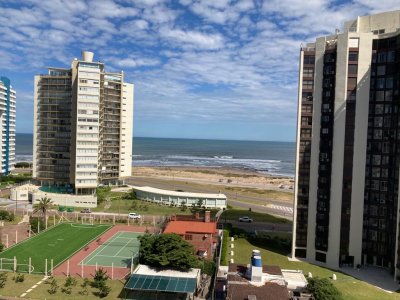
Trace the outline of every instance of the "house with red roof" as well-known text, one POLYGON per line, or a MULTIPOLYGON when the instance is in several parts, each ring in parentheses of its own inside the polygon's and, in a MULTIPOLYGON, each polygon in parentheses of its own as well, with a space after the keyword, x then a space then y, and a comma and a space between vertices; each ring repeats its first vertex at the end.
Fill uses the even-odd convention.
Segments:
POLYGON ((198 214, 196 214, 196 218, 191 220, 179 220, 174 215, 171 219, 165 228, 163 233, 175 233, 179 235, 188 242, 194 246, 196 250, 196 254, 202 257, 208 258, 212 258, 215 249, 218 241, 218 236, 217 223, 211 220, 210 215, 210 211, 206 211, 205 214, 204 220, 199 219, 198 214))

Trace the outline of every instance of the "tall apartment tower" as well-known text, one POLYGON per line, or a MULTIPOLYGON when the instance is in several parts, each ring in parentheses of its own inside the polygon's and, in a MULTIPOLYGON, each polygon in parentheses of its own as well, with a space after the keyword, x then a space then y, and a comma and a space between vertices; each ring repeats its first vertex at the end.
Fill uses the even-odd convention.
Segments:
POLYGON ((131 174, 132 137, 133 117, 133 99, 134 85, 124 82, 124 73, 107 73, 103 63, 93 61, 93 53, 84 51, 82 55, 82 60, 73 59, 71 69, 49 68, 48 74, 35 76, 34 107, 33 176, 43 185, 60 187, 69 192, 77 194, 93 194, 98 184, 115 182, 131 174))
POLYGON ((315 42, 300 49, 296 168, 296 174, 292 255, 333 268, 348 265, 373 265, 386 267, 395 275, 400 274, 399 219, 400 199, 399 191, 400 149, 400 10, 362 17, 345 23, 344 32, 317 38, 315 42))
POLYGON ((9 78, 1 76, 0 79, 0 130, 1 134, 0 149, 1 154, 0 165, 0 175, 7 175, 14 169, 15 159, 15 133, 16 111, 16 91, 12 87, 9 78))

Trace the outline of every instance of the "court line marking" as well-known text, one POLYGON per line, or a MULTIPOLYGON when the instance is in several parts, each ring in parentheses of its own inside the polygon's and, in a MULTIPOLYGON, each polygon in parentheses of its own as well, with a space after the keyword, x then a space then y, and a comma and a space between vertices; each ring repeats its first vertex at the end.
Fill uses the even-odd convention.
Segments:
MULTIPOLYGON (((96 251, 100 248, 98 248, 93 252, 89 254, 89 255, 79 262, 79 265, 90 265, 90 263, 96 256, 100 256, 100 253, 109 247, 112 247, 109 245, 105 245, 103 244, 103 249, 96 253, 96 251), (85 262, 86 259, 92 255, 93 255, 90 259, 85 262)), ((137 236, 133 238, 129 239, 131 240, 135 240, 140 234, 144 234, 142 233, 127 231, 118 231, 111 237, 104 242, 104 243, 111 242, 112 242, 118 238, 124 238, 119 236, 124 233, 137 234, 137 236)), ((139 245, 138 245, 133 248, 134 249, 138 249, 139 247, 139 245)), ((129 242, 123 247, 124 249, 129 243, 129 242)), ((117 255, 119 253, 118 251, 117 255)), ((109 257, 111 256, 106 256, 109 257)))

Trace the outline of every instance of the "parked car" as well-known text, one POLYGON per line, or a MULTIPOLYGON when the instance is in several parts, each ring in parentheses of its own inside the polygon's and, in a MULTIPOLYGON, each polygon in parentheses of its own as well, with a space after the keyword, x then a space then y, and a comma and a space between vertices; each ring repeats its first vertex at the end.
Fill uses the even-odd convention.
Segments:
POLYGON ((239 222, 245 222, 249 223, 253 222, 253 219, 249 218, 251 217, 245 216, 244 217, 240 217, 239 220, 239 222))
POLYGON ((128 219, 141 219, 141 215, 136 213, 129 213, 128 217, 130 218, 128 219))
POLYGON ((81 210, 81 213, 91 213, 91 209, 89 208, 85 208, 81 210))

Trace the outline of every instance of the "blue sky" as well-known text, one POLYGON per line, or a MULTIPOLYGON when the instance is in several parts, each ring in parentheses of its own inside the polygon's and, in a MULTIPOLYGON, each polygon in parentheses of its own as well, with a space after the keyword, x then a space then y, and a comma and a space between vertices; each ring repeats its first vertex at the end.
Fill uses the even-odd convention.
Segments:
POLYGON ((390 10, 400 9, 398 0, 373 1, 369 0, 340 1, 314 0, 234 0, 169 0, 1 0, 0 5, 0 37, 0 74, 8 76, 17 92, 17 133, 31 133, 33 121, 33 78, 35 74, 45 73, 48 66, 69 67, 72 59, 80 56, 80 51, 84 49, 95 52, 95 59, 104 62, 109 71, 124 70, 128 81, 135 83, 134 136, 294 141, 295 135, 297 100, 298 55, 300 43, 313 41, 316 36, 334 32, 334 28, 342 28, 344 21, 368 14, 390 10))

